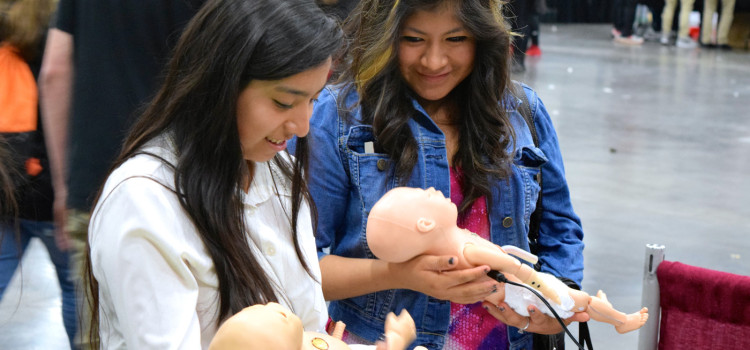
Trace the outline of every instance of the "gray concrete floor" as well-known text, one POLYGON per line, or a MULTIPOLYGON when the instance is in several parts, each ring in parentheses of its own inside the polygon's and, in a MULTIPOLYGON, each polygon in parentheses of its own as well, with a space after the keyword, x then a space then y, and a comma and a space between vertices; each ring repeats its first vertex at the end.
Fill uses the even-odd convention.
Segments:
MULTIPOLYGON (((609 39, 609 25, 544 25, 540 34, 542 57, 527 57, 527 72, 513 77, 537 89, 553 119, 559 136, 574 205, 583 222, 586 243, 584 289, 591 293, 603 289, 615 307, 626 312, 634 312, 640 308, 645 245, 652 243, 665 245, 666 259, 737 274, 750 275, 750 185, 746 175, 750 170, 750 54, 746 52, 728 52, 700 49, 679 49, 648 42, 639 47, 618 46, 609 39)), ((638 348, 638 332, 618 335, 610 325, 590 322, 594 348, 620 350, 638 348)))
MULTIPOLYGON (((737 274, 750 275, 750 184, 746 177, 750 167, 750 54, 746 52, 728 52, 664 47, 655 43, 647 43, 640 47, 617 46, 609 38, 610 25, 543 25, 541 35, 542 56, 527 58, 527 72, 514 76, 537 90, 553 118, 559 135, 574 204, 583 221, 586 245, 584 290, 594 293, 599 289, 606 291, 611 302, 620 310, 632 312, 640 308, 645 244, 656 243, 666 245, 666 259, 737 274)), ((34 241, 24 259, 23 277, 17 274, 10 290, 0 303, 0 349, 68 349, 60 313, 59 290, 51 264, 41 243, 34 241)), ((599 349, 630 350, 637 348, 637 332, 619 335, 608 325, 591 323, 594 346, 599 349)))

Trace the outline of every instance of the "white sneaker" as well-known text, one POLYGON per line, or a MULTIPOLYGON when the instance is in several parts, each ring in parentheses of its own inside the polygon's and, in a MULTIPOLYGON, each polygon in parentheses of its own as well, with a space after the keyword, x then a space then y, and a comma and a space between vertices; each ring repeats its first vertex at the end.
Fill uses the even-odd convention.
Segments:
POLYGON ((623 44, 626 45, 639 45, 643 44, 644 40, 644 39, 635 35, 632 35, 627 37, 620 36, 622 37, 617 37, 613 40, 617 43, 623 44))
POLYGON ((611 30, 611 37, 614 39, 621 37, 621 32, 615 28, 613 27, 611 30))
POLYGON ((697 47, 697 43, 691 39, 687 37, 679 37, 676 42, 676 46, 679 48, 683 48, 688 49, 695 48, 697 47))
POLYGON ((652 27, 648 27, 644 33, 642 37, 647 41, 659 41, 661 37, 661 32, 659 32, 655 31, 652 27))
POLYGON ((663 35, 660 40, 660 43, 663 45, 669 45, 670 43, 669 36, 667 35, 663 35))

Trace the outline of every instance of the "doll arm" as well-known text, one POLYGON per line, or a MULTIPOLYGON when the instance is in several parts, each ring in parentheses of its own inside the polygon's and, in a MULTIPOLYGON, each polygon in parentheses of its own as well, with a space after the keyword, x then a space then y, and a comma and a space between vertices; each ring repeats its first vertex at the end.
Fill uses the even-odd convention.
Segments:
POLYGON ((392 312, 388 314, 385 323, 385 341, 389 350, 400 350, 404 349, 416 339, 416 329, 414 321, 406 309, 405 309, 397 316, 392 312))
POLYGON ((472 244, 465 244, 463 254, 468 262, 474 266, 486 264, 492 269, 505 274, 510 274, 514 275, 524 283, 532 287, 540 292, 546 297, 558 304, 560 303, 560 297, 545 283, 543 283, 537 272, 525 264, 521 264, 519 260, 507 254, 500 249, 493 249, 483 246, 472 244))

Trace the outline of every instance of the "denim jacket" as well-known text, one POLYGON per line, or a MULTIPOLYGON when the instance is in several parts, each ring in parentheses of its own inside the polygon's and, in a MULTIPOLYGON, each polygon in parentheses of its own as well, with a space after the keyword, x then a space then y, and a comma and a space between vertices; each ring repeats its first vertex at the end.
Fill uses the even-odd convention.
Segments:
MULTIPOLYGON (((366 221, 369 211, 379 198, 399 183, 387 155, 365 151, 365 142, 375 142, 371 126, 359 123, 360 110, 352 110, 354 118, 346 119, 336 100, 341 87, 329 86, 322 91, 314 108, 308 137, 311 153, 309 173, 311 194, 317 206, 319 217, 316 236, 319 257, 329 254, 358 258, 375 258, 368 248, 365 236, 366 221)), ((510 118, 516 133, 514 159, 510 181, 497 181, 493 187, 492 203, 488 203, 491 241, 500 245, 512 245, 528 250, 528 233, 530 216, 535 208, 540 187, 534 177, 542 168, 543 174, 543 213, 540 231, 539 256, 543 271, 581 283, 583 264, 583 234, 580 221, 572 208, 556 134, 546 109, 534 91, 524 86, 535 122, 540 147, 535 147, 527 124, 515 108, 522 101, 511 96, 503 103, 511 113, 510 118)), ((418 337, 413 345, 422 345, 430 349, 441 349, 449 326, 450 302, 436 299, 410 290, 387 290, 343 300, 331 301, 329 311, 331 318, 346 323, 347 330, 370 341, 376 341, 383 333, 385 316, 391 311, 399 312, 405 307, 416 321, 418 337)), ((434 187, 450 199, 450 175, 444 135, 419 104, 414 100, 415 117, 408 122, 418 145, 418 159, 406 186, 423 188, 434 187)), ((531 349, 532 337, 527 333, 521 334, 509 326, 510 349, 531 349)), ((347 106, 357 100, 357 92, 351 92, 347 98, 347 106)))

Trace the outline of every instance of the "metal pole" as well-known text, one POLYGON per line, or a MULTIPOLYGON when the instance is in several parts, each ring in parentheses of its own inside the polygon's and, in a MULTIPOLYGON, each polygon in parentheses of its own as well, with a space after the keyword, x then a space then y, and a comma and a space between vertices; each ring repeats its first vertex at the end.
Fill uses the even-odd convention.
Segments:
POLYGON ((649 318, 647 322, 639 331, 638 350, 656 350, 658 345, 658 339, 660 319, 660 294, 658 280, 656 274, 657 269, 660 263, 664 260, 665 252, 665 245, 647 244, 645 257, 642 294, 642 305, 648 308, 649 314, 649 318))

